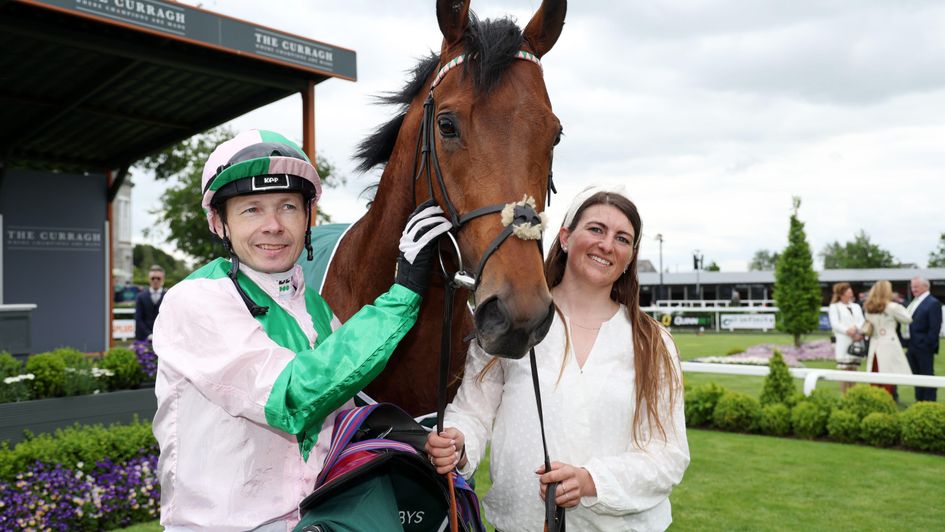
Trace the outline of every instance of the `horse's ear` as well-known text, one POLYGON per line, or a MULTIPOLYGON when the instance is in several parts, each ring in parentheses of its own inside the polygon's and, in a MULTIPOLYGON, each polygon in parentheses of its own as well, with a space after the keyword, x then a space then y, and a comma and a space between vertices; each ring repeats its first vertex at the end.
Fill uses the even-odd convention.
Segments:
POLYGON ((563 27, 567 6, 566 0, 543 0, 542 4, 524 30, 524 39, 531 47, 533 53, 540 58, 551 49, 559 37, 563 27))
POLYGON ((468 16, 470 0, 437 0, 437 17, 439 26, 444 39, 444 47, 452 46, 460 41, 464 34, 468 21, 468 16))

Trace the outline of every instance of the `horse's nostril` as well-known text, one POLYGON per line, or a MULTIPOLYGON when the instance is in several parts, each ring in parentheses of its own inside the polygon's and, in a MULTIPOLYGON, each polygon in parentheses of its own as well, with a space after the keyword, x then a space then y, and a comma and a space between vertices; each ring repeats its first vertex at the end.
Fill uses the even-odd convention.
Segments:
POLYGON ((491 297, 484 302, 478 305, 475 314, 475 323, 478 331, 491 335, 500 335, 509 330, 511 324, 509 315, 503 303, 497 297, 491 297))

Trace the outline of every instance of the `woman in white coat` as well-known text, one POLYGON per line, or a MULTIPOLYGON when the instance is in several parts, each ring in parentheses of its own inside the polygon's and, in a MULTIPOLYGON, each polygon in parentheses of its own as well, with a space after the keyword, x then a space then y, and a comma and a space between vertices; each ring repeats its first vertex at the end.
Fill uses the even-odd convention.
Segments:
MULTIPOLYGON (((861 340, 863 336, 860 331, 865 320, 862 310, 857 304, 853 303, 854 294, 851 284, 844 282, 834 284, 832 300, 828 310, 828 314, 831 327, 835 340, 835 357, 838 370, 857 371, 862 361, 861 358, 849 354, 848 349, 854 341, 861 340)), ((845 393, 853 384, 849 382, 840 382, 840 392, 845 393)))
MULTIPOLYGON (((912 319, 906 309, 901 305, 892 301, 891 282, 883 280, 875 283, 871 289, 865 304, 866 319, 872 326, 871 337, 867 361, 867 371, 889 373, 913 374, 896 333, 897 324, 911 324, 912 319)), ((894 385, 883 385, 891 395, 895 396, 894 385)))

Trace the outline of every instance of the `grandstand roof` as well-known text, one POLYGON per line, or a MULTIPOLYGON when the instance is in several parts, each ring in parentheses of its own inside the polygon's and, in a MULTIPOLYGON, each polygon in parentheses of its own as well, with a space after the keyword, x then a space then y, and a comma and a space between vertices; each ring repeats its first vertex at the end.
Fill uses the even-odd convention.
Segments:
POLYGON ((0 0, 0 159, 12 166, 96 172, 126 166, 145 156, 260 107, 299 92, 331 77, 356 80, 356 52, 171 1, 159 0, 0 0))

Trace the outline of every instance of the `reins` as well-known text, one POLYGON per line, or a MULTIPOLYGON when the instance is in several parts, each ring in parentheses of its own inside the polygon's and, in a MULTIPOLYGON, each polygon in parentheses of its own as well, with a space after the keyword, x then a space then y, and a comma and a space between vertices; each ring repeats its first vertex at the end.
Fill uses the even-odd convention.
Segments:
MULTIPOLYGON (((426 174, 429 196, 434 199, 434 177, 453 229, 445 235, 452 241, 459 270, 450 277, 440 255, 440 263, 445 279, 444 319, 441 335, 436 427, 437 433, 442 433, 450 368, 450 357, 452 349, 452 314, 457 287, 475 292, 488 259, 512 235, 524 240, 535 240, 542 255, 541 235, 546 222, 544 213, 537 212, 534 198, 526 194, 520 201, 484 206, 461 215, 450 199, 442 173, 433 138, 434 120, 434 90, 448 72, 466 61, 466 54, 455 57, 441 67, 433 81, 423 107, 423 117, 417 144, 414 172, 414 185, 426 174), (469 221, 486 215, 501 213, 503 228, 486 249, 472 274, 465 272, 461 253, 454 234, 469 221)), ((564 532, 565 528, 565 509, 555 504, 556 483, 552 483, 546 489, 544 531, 564 532)), ((546 473, 551 469, 545 434, 537 369, 534 348, 530 348, 531 370, 540 424, 546 473)), ((457 504, 453 482, 455 470, 447 473, 450 498, 450 531, 458 532, 457 504)), ((540 58, 529 52, 521 50, 515 54, 515 58, 529 61, 541 67, 540 58)), ((556 191, 553 181, 553 175, 549 167, 547 200, 549 206, 551 194, 556 191)))

